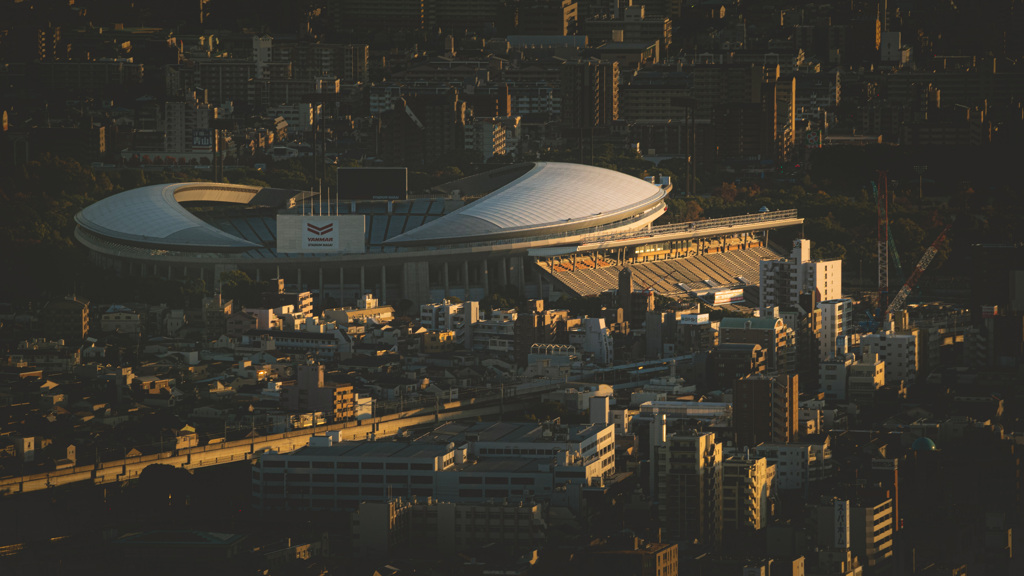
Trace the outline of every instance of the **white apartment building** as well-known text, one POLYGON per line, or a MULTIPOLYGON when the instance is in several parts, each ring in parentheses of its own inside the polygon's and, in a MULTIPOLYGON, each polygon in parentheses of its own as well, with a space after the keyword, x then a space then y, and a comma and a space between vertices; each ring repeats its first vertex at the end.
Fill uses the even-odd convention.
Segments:
POLYGON ((851 299, 845 298, 840 298, 818 302, 817 307, 821 312, 820 352, 819 359, 824 362, 840 356, 845 353, 845 349, 839 342, 840 338, 844 337, 852 327, 853 304, 851 299))
POLYGON ((910 333, 898 333, 892 330, 887 330, 879 333, 863 335, 861 339, 861 350, 865 358, 874 355, 885 362, 885 382, 892 383, 902 381, 909 386, 916 382, 919 366, 917 329, 913 329, 910 333))
POLYGON ((588 318, 583 319, 580 327, 571 329, 569 333, 569 343, 584 353, 590 355, 594 363, 600 365, 606 365, 611 363, 613 356, 613 339, 606 326, 603 318, 588 318))
POLYGON ((473 333, 474 325, 480 321, 479 312, 479 302, 471 301, 463 303, 453 303, 446 298, 442 303, 423 304, 420 309, 420 323, 426 329, 439 332, 451 331, 455 333, 455 343, 467 347, 472 345, 474 341, 473 333))
POLYGON ((847 398, 851 401, 860 404, 868 404, 873 403, 875 392, 884 386, 886 379, 886 362, 874 354, 865 354, 863 358, 850 366, 847 383, 847 398))
POLYGON ((827 400, 838 401, 843 401, 847 399, 847 388, 850 366, 857 360, 853 354, 846 354, 840 357, 833 357, 828 360, 822 360, 819 364, 819 384, 827 400))
POLYGON ((768 463, 776 466, 776 486, 781 490, 789 490, 804 489, 811 483, 825 478, 831 475, 832 466, 830 445, 827 440, 822 444, 790 444, 768 443, 761 444, 753 448, 752 452, 758 456, 766 458, 768 463))
POLYGON ((512 352, 514 348, 514 332, 517 315, 516 309, 508 310, 492 310, 488 319, 477 322, 473 327, 473 349, 478 350, 483 350, 495 352, 512 352))
POLYGON ((784 260, 761 260, 760 265, 761 314, 774 307, 787 308, 799 307, 801 295, 813 295, 815 302, 829 301, 841 298, 842 279, 842 260, 820 261, 812 261, 810 257, 811 241, 804 239, 796 239, 789 258, 784 260))

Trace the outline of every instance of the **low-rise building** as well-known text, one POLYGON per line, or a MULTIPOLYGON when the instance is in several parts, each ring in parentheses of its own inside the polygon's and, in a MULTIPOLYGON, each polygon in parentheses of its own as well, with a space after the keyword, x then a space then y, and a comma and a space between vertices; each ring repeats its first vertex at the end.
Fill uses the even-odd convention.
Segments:
POLYGON ((445 501, 467 503, 495 500, 523 501, 551 499, 557 488, 574 485, 580 488, 600 484, 615 472, 613 425, 588 425, 565 427, 556 425, 523 423, 487 423, 464 424, 452 422, 444 425, 412 442, 372 441, 341 442, 339 433, 311 437, 309 445, 287 454, 265 453, 254 466, 252 484, 257 507, 262 509, 323 510, 350 508, 363 501, 385 502, 392 498, 435 498, 445 501))

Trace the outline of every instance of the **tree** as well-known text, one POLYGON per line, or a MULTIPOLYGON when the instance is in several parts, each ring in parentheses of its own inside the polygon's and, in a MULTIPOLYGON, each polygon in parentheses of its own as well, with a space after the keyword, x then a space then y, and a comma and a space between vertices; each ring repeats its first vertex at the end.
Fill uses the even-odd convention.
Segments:
POLYGON ((164 464, 152 464, 143 469, 138 480, 139 490, 145 504, 154 510, 183 506, 187 505, 192 489, 192 476, 187 470, 164 464))

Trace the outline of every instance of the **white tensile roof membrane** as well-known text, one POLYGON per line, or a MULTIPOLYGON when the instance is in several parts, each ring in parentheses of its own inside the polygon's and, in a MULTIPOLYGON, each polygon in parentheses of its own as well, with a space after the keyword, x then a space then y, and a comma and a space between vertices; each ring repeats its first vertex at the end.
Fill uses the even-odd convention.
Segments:
POLYGON ((524 236, 544 233, 545 229, 583 228, 627 217, 657 203, 667 194, 660 186, 616 171, 591 166, 562 163, 539 162, 521 176, 481 198, 443 217, 390 239, 387 243, 402 244, 444 243, 479 239, 524 236))

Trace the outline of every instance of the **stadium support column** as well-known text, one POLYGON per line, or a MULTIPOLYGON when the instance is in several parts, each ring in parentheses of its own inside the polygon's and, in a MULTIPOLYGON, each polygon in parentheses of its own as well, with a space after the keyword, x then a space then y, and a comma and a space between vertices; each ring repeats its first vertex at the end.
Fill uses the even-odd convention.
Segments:
POLYGON ((444 294, 444 298, 449 298, 449 271, 448 262, 444 262, 442 266, 442 275, 444 294))
POLYGON ((401 297, 409 300, 418 306, 430 302, 431 286, 430 266, 428 262, 423 260, 405 262, 402 267, 401 290, 401 297))
POLYGON ((345 283, 344 272, 344 266, 339 266, 339 306, 344 307, 344 287, 345 283))
POLYGON ((469 268, 469 264, 468 260, 464 260, 463 265, 464 294, 463 300, 468 302, 471 298, 470 297, 470 285, 469 268))
POLYGON ((501 260, 501 265, 500 270, 499 281, 501 284, 501 289, 504 289, 508 284, 508 263, 507 259, 503 257, 501 260))
POLYGON ((324 297, 324 278, 323 267, 319 265, 318 270, 318 281, 319 301, 321 308, 324 297))
POLYGON ((380 280, 380 302, 382 305, 386 303, 387 299, 387 290, 386 286, 387 280, 386 269, 386 265, 381 265, 380 280))
POLYGON ((482 282, 484 290, 484 299, 490 294, 489 280, 488 273, 489 275, 487 259, 485 257, 482 262, 482 282))
POLYGON ((525 288, 526 278, 525 280, 524 259, 520 256, 513 256, 511 259, 511 265, 512 281, 521 291, 525 288))
POLYGON ((297 288, 297 292, 302 292, 302 272, 301 267, 297 267, 297 277, 296 282, 297 288))
POLYGON ((356 299, 361 297, 365 294, 366 290, 365 283, 365 266, 361 265, 360 268, 360 292, 356 299))

